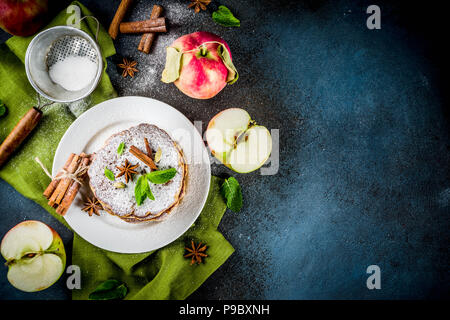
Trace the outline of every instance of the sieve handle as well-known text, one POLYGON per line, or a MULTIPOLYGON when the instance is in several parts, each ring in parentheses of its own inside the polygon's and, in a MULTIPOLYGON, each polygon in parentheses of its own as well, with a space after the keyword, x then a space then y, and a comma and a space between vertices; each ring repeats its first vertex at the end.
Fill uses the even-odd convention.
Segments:
POLYGON ((92 16, 86 16, 82 17, 79 21, 80 22, 86 18, 91 18, 95 20, 97 24, 96 35, 95 39, 98 43, 98 37, 100 25, 100 23, 96 17, 92 16))
POLYGON ((7 161, 10 156, 19 146, 27 137, 33 130, 39 122, 42 116, 42 111, 35 107, 33 107, 27 112, 17 124, 0 146, 0 167, 7 161))

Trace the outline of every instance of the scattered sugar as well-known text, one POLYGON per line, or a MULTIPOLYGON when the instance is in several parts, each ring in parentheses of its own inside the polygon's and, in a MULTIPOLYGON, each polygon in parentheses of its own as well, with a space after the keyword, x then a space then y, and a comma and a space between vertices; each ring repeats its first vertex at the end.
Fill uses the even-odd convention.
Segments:
POLYGON ((80 56, 67 56, 63 61, 58 61, 49 68, 49 75, 53 82, 58 84, 65 89, 69 91, 78 91, 88 86, 95 78, 97 71, 97 64, 91 61, 88 57, 80 56))
POLYGON ((92 102, 90 96, 87 97, 71 103, 68 103, 67 106, 70 111, 75 117, 79 117, 79 116, 90 108, 92 102))
MULTIPOLYGON (((164 68, 166 56, 166 47, 170 46, 176 39, 186 33, 185 26, 191 26, 194 28, 190 32, 197 31, 196 25, 200 22, 193 9, 189 8, 187 3, 169 3, 161 5, 165 8, 163 14, 166 18, 169 26, 169 32, 157 35, 153 43, 149 54, 141 53, 137 49, 140 39, 140 35, 121 35, 118 39, 118 46, 122 56, 130 58, 138 62, 137 69, 140 71, 132 78, 122 79, 120 70, 109 72, 112 81, 120 95, 130 95, 155 96, 149 93, 166 94, 166 86, 161 86, 161 75, 164 68)), ((135 21, 148 19, 153 5, 145 1, 137 2, 130 15, 128 21, 135 21)))

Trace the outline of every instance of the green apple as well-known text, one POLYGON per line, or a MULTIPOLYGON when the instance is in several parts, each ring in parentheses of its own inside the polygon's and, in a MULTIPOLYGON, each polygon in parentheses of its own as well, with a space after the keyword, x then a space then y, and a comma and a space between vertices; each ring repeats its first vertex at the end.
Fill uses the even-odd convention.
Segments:
POLYGON ((63 241, 56 231, 40 221, 30 220, 20 223, 7 232, 2 241, 0 247, 1 254, 6 260, 6 264, 9 268, 7 276, 10 283, 18 289, 27 292, 33 292, 42 290, 47 288, 56 282, 60 277, 65 269, 66 257, 63 241))
POLYGON ((251 118, 247 111, 239 108, 231 108, 223 111, 214 116, 209 123, 205 134, 207 142, 212 154, 225 165, 231 169, 239 173, 247 173, 259 169, 269 159, 272 149, 272 139, 269 130, 262 126, 257 125, 251 118))

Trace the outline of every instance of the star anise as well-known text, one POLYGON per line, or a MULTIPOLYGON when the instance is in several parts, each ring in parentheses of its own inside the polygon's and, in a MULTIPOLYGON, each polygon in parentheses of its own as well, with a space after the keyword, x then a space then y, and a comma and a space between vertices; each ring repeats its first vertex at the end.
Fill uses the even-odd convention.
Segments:
POLYGON ((122 77, 126 78, 129 74, 132 77, 134 77, 134 73, 140 71, 134 67, 138 64, 136 63, 138 62, 129 60, 127 58, 123 58, 123 63, 117 65, 121 68, 123 69, 122 77))
POLYGON ((121 167, 116 166, 116 168, 120 170, 120 173, 115 177, 118 178, 124 175, 126 183, 128 183, 129 180, 133 181, 133 174, 137 174, 137 171, 135 170, 139 165, 140 164, 132 165, 130 164, 126 158, 124 165, 121 167))
POLYGON ((87 201, 83 203, 85 207, 81 210, 87 212, 88 212, 89 216, 91 216, 94 214, 95 214, 100 217, 99 210, 103 210, 102 206, 98 200, 94 197, 91 198, 87 198, 87 201))
POLYGON ((208 255, 204 253, 206 251, 207 247, 205 244, 203 247, 201 242, 196 246, 194 242, 195 241, 191 241, 191 248, 185 247, 185 249, 189 252, 183 256, 186 258, 192 257, 191 261, 191 265, 192 265, 197 262, 199 265, 202 261, 202 257, 207 257, 208 255))
POLYGON ((199 13, 200 12, 200 8, 201 10, 205 10, 207 9, 206 6, 210 4, 211 0, 191 0, 191 2, 188 6, 188 8, 194 7, 195 5, 195 13, 199 13))

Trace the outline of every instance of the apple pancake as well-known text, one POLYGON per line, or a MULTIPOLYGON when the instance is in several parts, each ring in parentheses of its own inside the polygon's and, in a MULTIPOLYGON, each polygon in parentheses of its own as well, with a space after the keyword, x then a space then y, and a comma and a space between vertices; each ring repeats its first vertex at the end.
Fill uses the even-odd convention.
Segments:
POLYGON ((88 172, 90 188, 105 210, 111 214, 117 216, 127 222, 159 221, 165 218, 178 204, 184 195, 187 166, 182 151, 166 132, 154 125, 146 124, 141 124, 118 133, 108 138, 103 147, 95 153, 88 172), (156 200, 146 199, 142 204, 137 205, 135 194, 135 186, 139 175, 151 172, 150 168, 142 161, 130 152, 130 147, 134 146, 146 153, 145 137, 148 142, 154 156, 158 149, 161 149, 161 159, 155 163, 159 170, 175 168, 177 173, 171 180, 164 184, 154 184, 149 182, 150 189, 156 200), (126 174, 120 176, 121 170, 125 165, 126 160, 136 173, 130 175, 126 182, 126 174), (113 182, 105 174, 105 167, 116 176, 113 182), (118 149, 121 144, 125 145, 120 155, 118 149))

